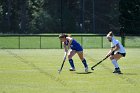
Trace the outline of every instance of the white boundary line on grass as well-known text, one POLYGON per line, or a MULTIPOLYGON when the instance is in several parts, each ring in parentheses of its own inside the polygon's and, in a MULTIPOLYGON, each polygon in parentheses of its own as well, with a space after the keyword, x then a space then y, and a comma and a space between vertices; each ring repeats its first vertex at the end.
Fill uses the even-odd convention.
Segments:
POLYGON ((10 55, 14 57, 21 62, 26 64, 34 69, 47 76, 53 80, 64 86, 64 87, 67 86, 67 83, 63 80, 58 77, 57 77, 52 74, 45 71, 34 64, 28 61, 14 53, 9 50, 3 49, 5 51, 10 55))

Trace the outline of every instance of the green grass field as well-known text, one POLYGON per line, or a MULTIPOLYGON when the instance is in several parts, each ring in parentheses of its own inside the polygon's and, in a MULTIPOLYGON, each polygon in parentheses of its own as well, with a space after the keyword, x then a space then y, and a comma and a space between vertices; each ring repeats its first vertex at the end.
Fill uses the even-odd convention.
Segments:
MULTIPOLYGON (((66 62, 62 71, 61 74, 58 74, 58 69, 60 68, 63 58, 63 50, 59 49, 24 49, 20 50, 16 49, 1 49, 0 52, 0 93, 139 93, 140 91, 140 66, 139 59, 140 49, 126 49, 127 53, 126 57, 120 60, 119 63, 122 70, 123 74, 119 75, 115 74, 112 73, 113 69, 113 65, 111 63, 109 59, 105 60, 103 63, 96 67, 94 71, 90 71, 90 73, 86 74, 84 72, 84 68, 77 55, 73 58, 75 62, 76 70, 75 72, 69 72, 68 70, 70 66, 69 65, 68 61, 66 62)), ((96 63, 101 60, 108 51, 108 49, 85 49, 84 52, 85 55, 88 63, 90 67, 96 63)))

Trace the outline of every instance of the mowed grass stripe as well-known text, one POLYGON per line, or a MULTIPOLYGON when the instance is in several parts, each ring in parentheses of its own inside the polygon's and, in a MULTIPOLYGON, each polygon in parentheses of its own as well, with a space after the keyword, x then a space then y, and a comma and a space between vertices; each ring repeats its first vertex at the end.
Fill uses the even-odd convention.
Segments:
MULTIPOLYGON (((60 68, 63 58, 63 54, 64 50, 58 49, 24 49, 20 50, 16 49, 10 49, 6 50, 0 50, 0 83, 0 92, 11 93, 86 93, 133 93, 137 93, 140 91, 139 86, 140 88, 140 75, 139 73, 140 69, 138 68, 134 68, 134 66, 140 67, 139 61, 139 57, 138 54, 140 53, 139 49, 126 49, 127 51, 127 56, 119 61, 120 66, 122 69, 123 75, 118 75, 111 73, 114 69, 109 59, 106 60, 101 64, 95 68, 95 71, 89 71, 93 73, 86 74, 82 74, 84 71, 83 65, 77 55, 73 57, 73 59, 75 63, 76 68, 76 72, 69 72, 68 70, 70 66, 67 60, 65 64, 61 74, 59 75, 57 70, 60 68), (9 51, 27 61, 29 62, 25 62, 25 63, 21 61, 16 57, 11 55, 8 51, 9 51), (33 67, 31 66, 35 66, 35 68, 33 67), (44 73, 48 73, 47 75, 44 73), (40 71, 38 70, 41 69, 40 71)), ((90 67, 95 64, 103 58, 108 51, 108 49, 85 49, 84 51, 88 64, 89 62, 89 67, 90 67), (93 58, 95 60, 91 61, 89 57, 93 58)))

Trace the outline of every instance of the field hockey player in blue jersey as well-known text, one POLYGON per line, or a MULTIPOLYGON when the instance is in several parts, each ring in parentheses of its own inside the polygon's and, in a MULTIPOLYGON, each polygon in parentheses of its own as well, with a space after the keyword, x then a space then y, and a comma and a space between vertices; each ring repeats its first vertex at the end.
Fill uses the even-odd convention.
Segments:
POLYGON ((65 55, 68 51, 68 59, 71 66, 70 71, 75 71, 76 70, 74 65, 74 61, 73 61, 72 57, 77 53, 84 66, 84 69, 87 74, 88 72, 88 66, 86 60, 83 55, 83 48, 82 47, 76 40, 69 36, 65 34, 61 34, 60 36, 59 34, 59 38, 60 40, 63 44, 65 52, 65 55))

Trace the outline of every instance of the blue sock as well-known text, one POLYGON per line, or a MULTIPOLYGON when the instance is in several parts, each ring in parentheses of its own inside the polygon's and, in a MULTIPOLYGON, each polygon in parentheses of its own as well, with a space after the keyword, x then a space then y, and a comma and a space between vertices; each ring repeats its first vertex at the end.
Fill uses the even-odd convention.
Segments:
POLYGON ((81 62, 83 63, 85 68, 88 66, 85 59, 81 62))
POLYGON ((74 63, 72 59, 69 59, 69 62, 72 68, 75 68, 74 63))

